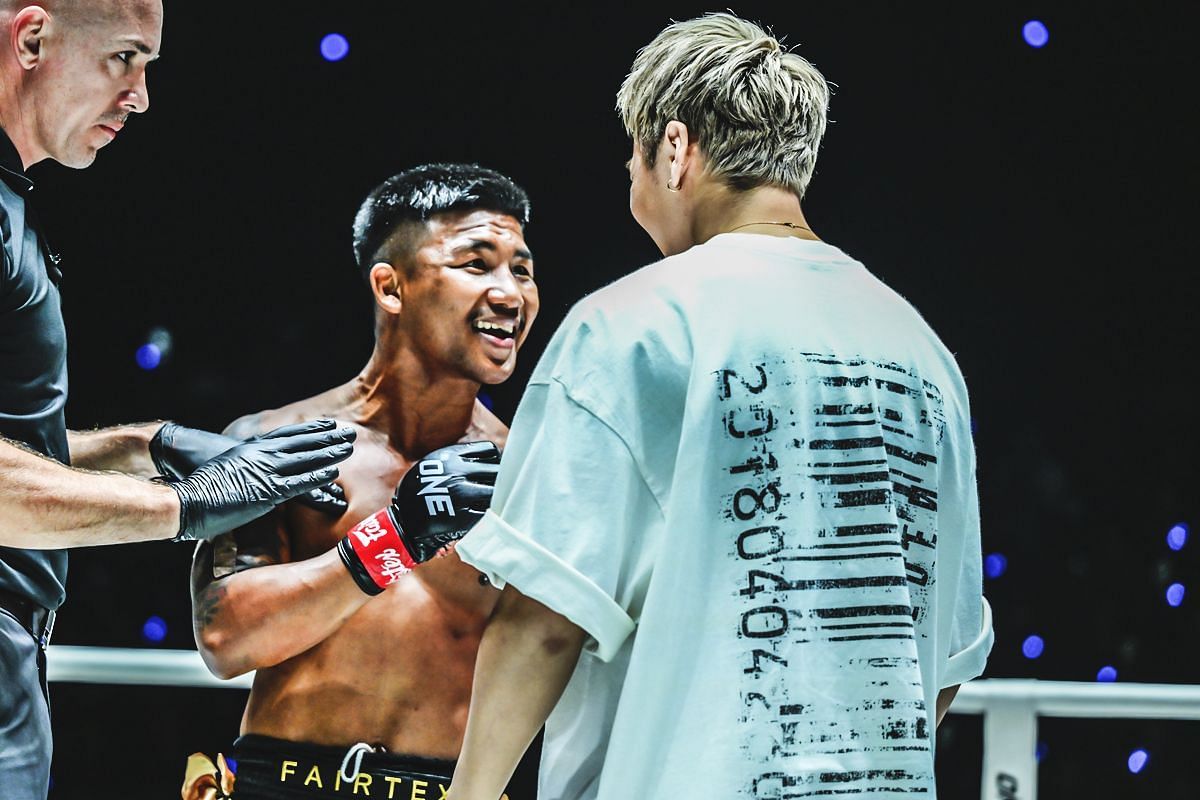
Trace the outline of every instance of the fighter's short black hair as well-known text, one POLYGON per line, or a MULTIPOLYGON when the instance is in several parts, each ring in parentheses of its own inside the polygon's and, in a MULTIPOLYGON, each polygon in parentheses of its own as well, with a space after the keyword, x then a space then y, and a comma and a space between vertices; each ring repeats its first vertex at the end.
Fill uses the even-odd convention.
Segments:
POLYGON ((354 221, 353 242, 356 261, 365 278, 371 267, 386 255, 380 251, 400 226, 406 223, 424 223, 434 214, 455 210, 485 209, 512 216, 524 227, 529 221, 530 203, 525 191, 506 176, 474 164, 439 164, 421 165, 393 176, 374 189, 360 206, 354 221))

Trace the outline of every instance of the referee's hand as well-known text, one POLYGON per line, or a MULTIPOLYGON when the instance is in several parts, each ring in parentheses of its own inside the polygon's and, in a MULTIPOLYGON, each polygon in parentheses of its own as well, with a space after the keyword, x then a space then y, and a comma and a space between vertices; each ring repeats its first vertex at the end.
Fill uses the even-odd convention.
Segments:
POLYGON ((208 539, 233 530, 263 515, 282 502, 331 482, 339 475, 335 464, 351 455, 356 434, 351 427, 338 427, 334 420, 321 419, 282 427, 236 445, 200 466, 184 479, 169 484, 178 494, 180 502, 180 529, 175 540, 208 539))

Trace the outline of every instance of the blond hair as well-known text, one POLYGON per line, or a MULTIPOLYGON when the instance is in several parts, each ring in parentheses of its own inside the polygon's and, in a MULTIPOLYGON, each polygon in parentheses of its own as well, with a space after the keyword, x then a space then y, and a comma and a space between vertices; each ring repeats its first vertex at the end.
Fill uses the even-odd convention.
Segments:
POLYGON ((669 120, 684 122, 700 146, 713 173, 740 191, 767 184, 787 188, 802 198, 814 170, 818 148, 826 127, 829 86, 818 70, 803 57, 785 50, 767 30, 728 13, 715 13, 687 21, 672 23, 639 52, 617 95, 617 108, 627 132, 640 146, 648 165, 654 167, 659 143, 669 120))

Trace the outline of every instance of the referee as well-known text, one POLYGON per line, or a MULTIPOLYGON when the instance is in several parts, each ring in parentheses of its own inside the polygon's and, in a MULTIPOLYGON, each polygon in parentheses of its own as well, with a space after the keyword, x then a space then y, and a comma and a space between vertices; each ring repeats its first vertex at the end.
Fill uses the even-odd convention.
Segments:
POLYGON ((90 165, 98 150, 116 137, 131 114, 147 110, 146 68, 157 56, 163 16, 161 0, 46 0, 37 5, 0 0, 0 294, 0 682, 0 799, 45 800, 52 752, 44 653, 56 610, 65 599, 66 547, 164 539, 206 539, 250 521, 283 501, 327 483, 337 476, 335 464, 350 454, 354 432, 326 419, 287 427, 235 446, 180 481, 169 484, 147 481, 203 434, 172 424, 155 423, 77 434, 65 430, 66 344, 58 284, 57 258, 48 249, 27 201, 35 188, 24 169, 47 158, 76 169, 90 165))

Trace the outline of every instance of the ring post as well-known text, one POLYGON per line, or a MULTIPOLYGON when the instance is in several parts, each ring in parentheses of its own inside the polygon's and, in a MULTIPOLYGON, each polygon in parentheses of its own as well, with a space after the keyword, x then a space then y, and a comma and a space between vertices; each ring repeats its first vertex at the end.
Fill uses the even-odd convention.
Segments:
POLYGON ((1035 706, 1031 699, 994 698, 986 703, 984 713, 984 758, 981 797, 985 800, 1037 800, 1037 772, 1036 755, 1037 722, 1035 706))

